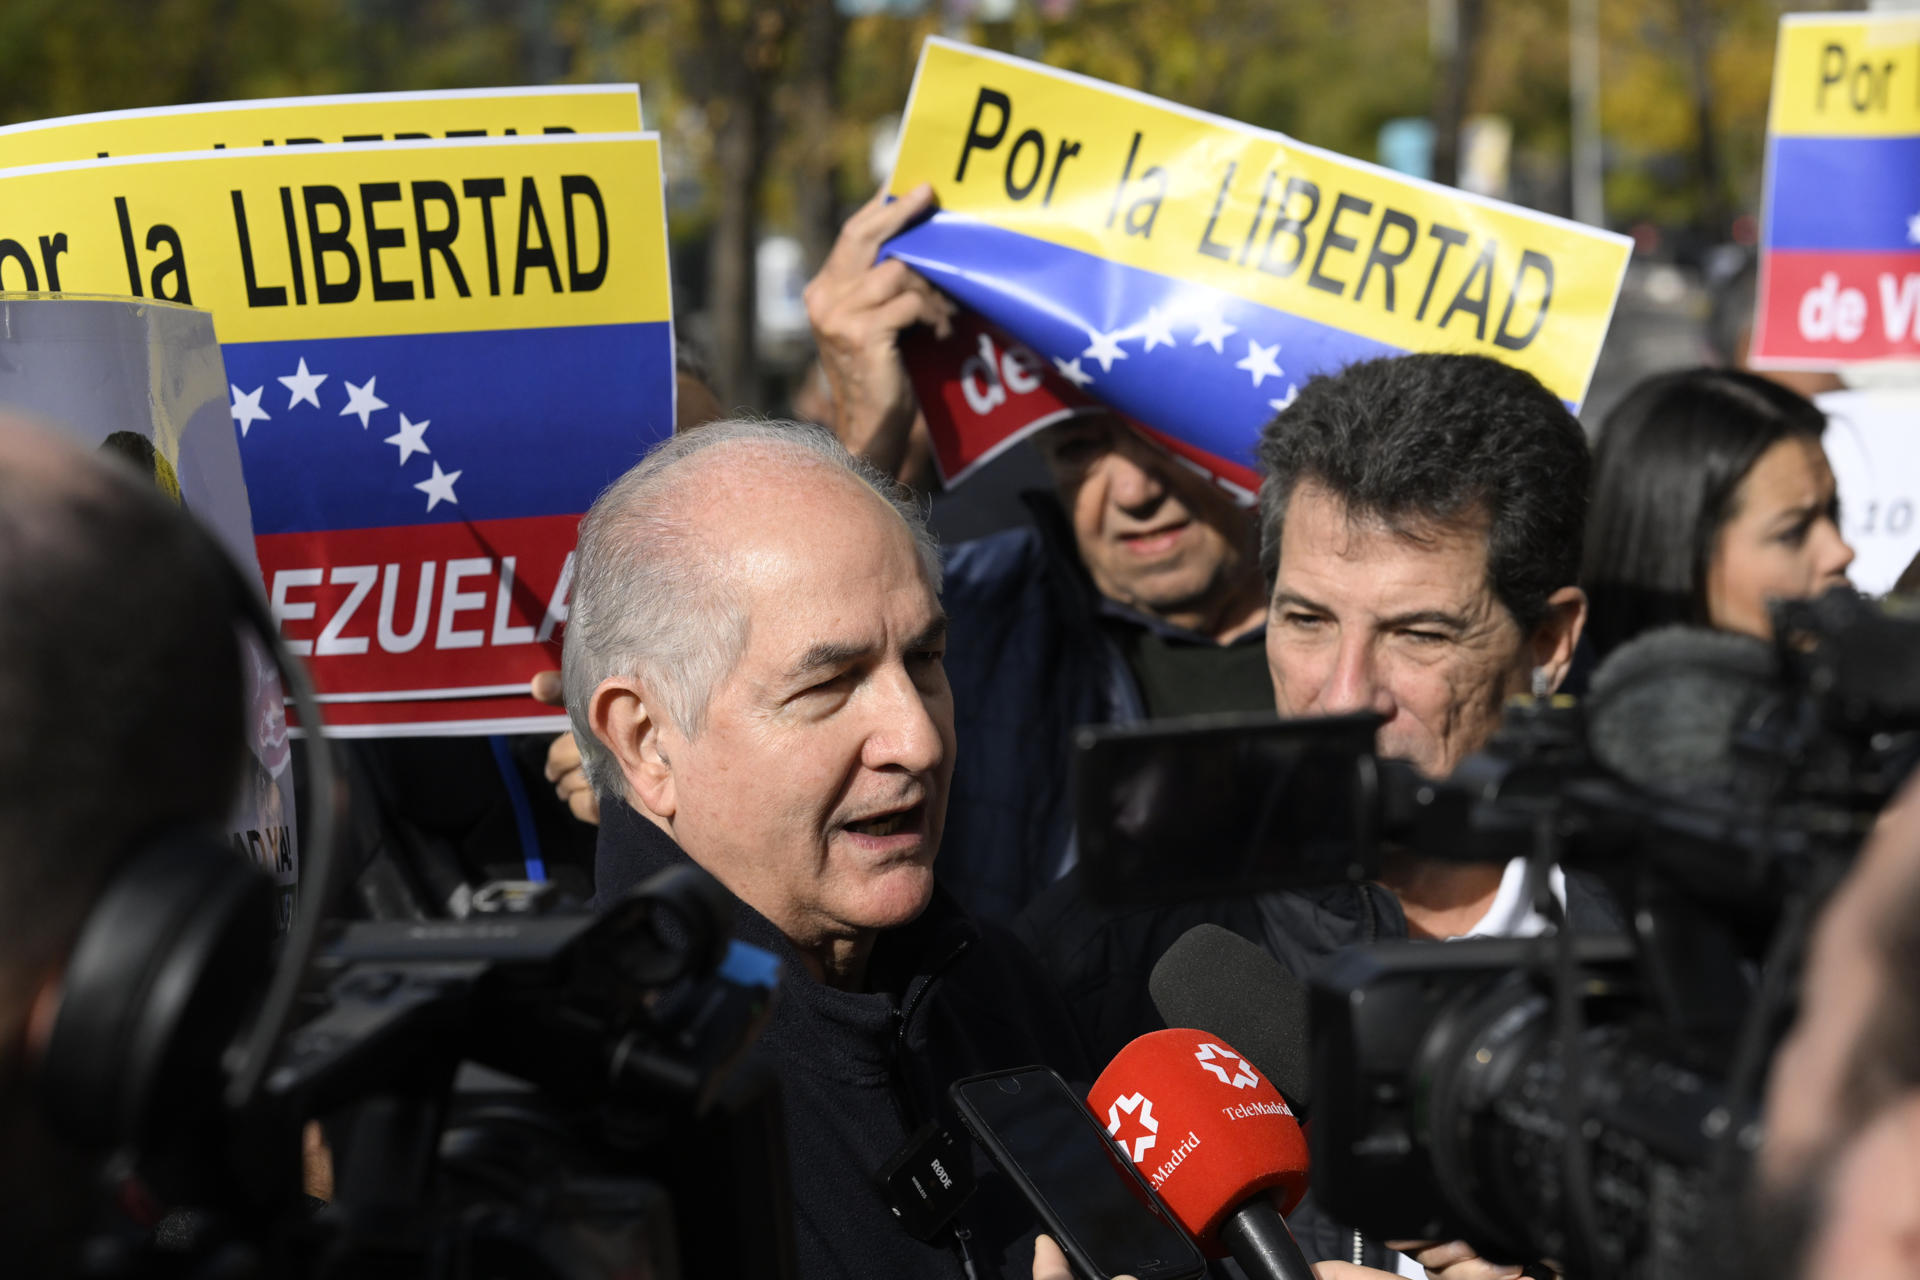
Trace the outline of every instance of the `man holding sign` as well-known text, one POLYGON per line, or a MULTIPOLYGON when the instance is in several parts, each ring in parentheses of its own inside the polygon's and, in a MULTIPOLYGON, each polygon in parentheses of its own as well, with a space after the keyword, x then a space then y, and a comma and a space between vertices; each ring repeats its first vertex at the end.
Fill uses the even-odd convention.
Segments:
POLYGON ((1076 725, 1272 706, 1258 656, 1266 605, 1244 502, 1258 485, 1253 443, 1310 376, 1365 358, 1413 350, 1468 349, 1523 367, 1568 405, 1583 396, 1627 258, 1625 239, 1401 177, 1270 134, 1020 60, 933 39, 924 49, 890 193, 855 215, 807 296, 844 443, 888 468, 904 457, 918 397, 949 482, 1021 433, 1053 424, 1039 439, 1054 468, 1061 508, 1042 511, 1037 526, 958 547, 949 558, 947 606, 956 623, 949 656, 962 749, 942 874, 978 913, 1002 914, 1072 864, 1067 765, 1076 725), (966 333, 961 341, 899 340, 913 326, 966 333), (983 437, 968 414, 995 421, 1001 439, 983 437))
MULTIPOLYGON (((1058 501, 1035 501, 1035 524, 960 545, 947 557, 944 601, 954 624, 947 657, 961 751, 939 870, 944 881, 978 916, 1007 919, 1070 865, 1072 841, 1068 764, 1071 732, 1079 725, 1271 706, 1262 646, 1265 601, 1253 521, 1230 495, 1109 415, 1076 418, 1045 433, 1040 444, 1055 474, 1058 501)), ((945 325, 953 304, 900 260, 874 261, 881 245, 933 208, 932 191, 923 185, 892 204, 877 198, 848 221, 829 260, 807 290, 808 307, 836 405, 836 430, 845 445, 887 469, 898 469, 915 421, 916 399, 896 341, 909 325, 945 325)))

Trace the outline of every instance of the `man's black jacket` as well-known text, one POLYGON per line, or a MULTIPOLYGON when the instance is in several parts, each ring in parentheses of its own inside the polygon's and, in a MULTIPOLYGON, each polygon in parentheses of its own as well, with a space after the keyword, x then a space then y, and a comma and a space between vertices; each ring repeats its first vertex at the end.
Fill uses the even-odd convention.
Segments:
MULTIPOLYGON (((1182 934, 1201 923, 1212 923, 1261 944, 1305 984, 1323 959, 1343 947, 1408 937, 1401 904, 1392 892, 1373 883, 1345 884, 1259 895, 1249 894, 1161 906, 1111 907, 1090 903, 1076 871, 1041 894, 1016 922, 1016 931, 1028 942, 1073 1012, 1085 1046, 1098 1064, 1109 1060, 1134 1037, 1165 1027, 1148 993, 1148 978, 1155 964, 1182 934)), ((1343 1260, 1393 1272, 1396 1259, 1382 1245, 1324 1217, 1309 1196, 1287 1219, 1308 1260, 1343 1260)), ((1567 910, 1575 929, 1583 933, 1619 931, 1621 918, 1604 891, 1587 876, 1567 876, 1567 910)))
MULTIPOLYGON (((781 986, 773 1014, 751 1052, 780 1077, 795 1211, 795 1237, 801 1275, 808 1280, 960 1280, 968 1274, 961 1255, 972 1257, 980 1277, 1029 1277, 1035 1216, 1012 1186, 979 1157, 979 1185, 955 1223, 966 1238, 920 1243, 900 1228, 880 1190, 876 1174, 924 1119, 939 1119, 961 1133, 945 1101, 948 1084, 967 1075, 1043 1062, 1082 1085, 1092 1077, 1069 1015, 1026 949, 1004 929, 975 924, 938 888, 930 905, 915 922, 881 934, 872 951, 865 994, 833 989, 810 977, 793 947, 768 920, 742 903, 736 906, 733 937, 776 954, 782 961, 781 986)), ((668 835, 622 802, 604 802, 596 865, 596 904, 606 905, 655 872, 688 860, 668 835)))

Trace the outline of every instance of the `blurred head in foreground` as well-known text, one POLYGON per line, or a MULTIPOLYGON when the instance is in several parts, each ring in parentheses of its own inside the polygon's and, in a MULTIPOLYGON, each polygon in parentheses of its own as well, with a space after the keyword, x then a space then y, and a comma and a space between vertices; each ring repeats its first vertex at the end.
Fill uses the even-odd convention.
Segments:
POLYGON ((49 1129, 31 1088, 31 1068, 52 1029, 66 956, 100 890, 148 836, 189 828, 217 829, 232 805, 244 752, 241 670, 230 583, 213 543, 144 476, 16 419, 0 416, 0 986, 0 1249, 27 1274, 55 1273, 86 1209, 87 1160, 49 1129))

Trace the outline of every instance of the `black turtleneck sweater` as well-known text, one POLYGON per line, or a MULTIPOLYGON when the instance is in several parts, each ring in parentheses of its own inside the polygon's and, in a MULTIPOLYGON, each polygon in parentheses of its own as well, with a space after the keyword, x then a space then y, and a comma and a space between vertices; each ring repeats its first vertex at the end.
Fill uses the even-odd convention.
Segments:
MULTIPOLYGON (((973 921, 939 888, 919 918, 878 938, 869 961, 867 991, 845 992, 812 979, 788 940, 758 912, 736 900, 734 937, 781 957, 781 987, 772 1016, 752 1050, 781 1080, 795 1215, 795 1236, 800 1273, 807 1280, 965 1280, 970 1257, 981 1280, 1030 1277, 1035 1216, 1012 1185, 976 1152, 978 1187, 948 1233, 926 1244, 900 1228, 879 1188, 878 1171, 925 1119, 936 1118, 963 1134, 946 1100, 947 1085, 970 1074, 1043 1063, 1083 1088, 1092 1075, 1067 1010, 1030 954, 1008 931, 973 921)), ((688 858, 665 832, 621 802, 604 803, 596 861, 596 905, 606 905, 649 875, 688 858)))

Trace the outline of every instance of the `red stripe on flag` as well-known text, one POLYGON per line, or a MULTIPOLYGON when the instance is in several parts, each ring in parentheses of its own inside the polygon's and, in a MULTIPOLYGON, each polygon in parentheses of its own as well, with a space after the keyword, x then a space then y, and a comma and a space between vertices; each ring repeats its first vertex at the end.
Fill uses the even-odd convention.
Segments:
POLYGON ((1749 357, 1757 363, 1832 365, 1920 356, 1920 249, 1896 252, 1809 251, 1774 250, 1763 259, 1762 286, 1749 357))
POLYGON ((320 693, 419 692, 523 684, 537 671, 559 667, 566 595, 560 581, 576 541, 577 514, 400 527, 262 535, 255 540, 269 601, 290 647, 305 658, 320 693))
MULTIPOLYGON (((1074 386, 1027 347, 974 312, 962 310, 954 316, 952 336, 942 341, 923 328, 902 337, 903 354, 928 428, 942 479, 952 485, 1022 434, 1081 415, 1106 415, 1132 421, 1074 386)), ((1134 423, 1148 438, 1227 484, 1250 494, 1258 489, 1257 473, 1172 436, 1134 423)))

